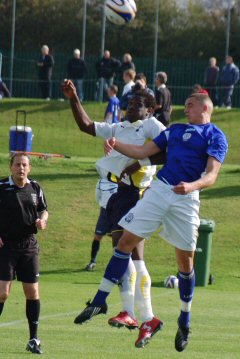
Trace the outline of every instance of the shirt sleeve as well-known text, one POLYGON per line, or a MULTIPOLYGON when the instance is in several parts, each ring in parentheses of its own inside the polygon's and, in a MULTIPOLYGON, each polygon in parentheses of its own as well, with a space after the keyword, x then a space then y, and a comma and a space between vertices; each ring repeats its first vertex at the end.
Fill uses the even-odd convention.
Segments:
POLYGON ((94 122, 95 130, 97 138, 98 137, 102 137, 100 138, 107 139, 113 137, 114 137, 115 130, 115 126, 114 124, 110 124, 102 122, 94 122))
POLYGON ((158 135, 159 136, 153 139, 153 140, 156 145, 163 151, 166 150, 167 145, 170 131, 171 130, 167 129, 165 130, 158 135))
POLYGON ((38 184, 37 189, 38 200, 37 207, 37 212, 42 212, 46 210, 47 210, 47 205, 45 196, 43 191, 41 187, 38 184))
POLYGON ((144 133, 147 139, 153 139, 157 137, 161 132, 165 130, 166 127, 159 121, 154 117, 152 117, 147 120, 144 120, 143 123, 144 133))
POLYGON ((228 147, 227 139, 225 135, 222 133, 217 133, 212 139, 209 144, 207 150, 207 154, 212 157, 213 157, 218 161, 221 163, 223 163, 227 153, 228 147))

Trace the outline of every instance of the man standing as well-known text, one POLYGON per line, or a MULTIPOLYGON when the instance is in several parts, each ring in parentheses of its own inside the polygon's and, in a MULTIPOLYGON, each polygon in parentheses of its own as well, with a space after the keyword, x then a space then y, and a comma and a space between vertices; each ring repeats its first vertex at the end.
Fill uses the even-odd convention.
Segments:
POLYGON ((214 106, 218 106, 218 99, 217 88, 217 84, 219 73, 219 68, 217 65, 216 67, 217 61, 215 57, 211 57, 209 60, 209 65, 206 70, 205 73, 204 78, 204 82, 206 89, 207 90, 212 101, 214 106))
POLYGON ((38 73, 41 92, 42 98, 48 100, 46 101, 50 100, 51 96, 51 85, 52 71, 54 63, 54 59, 53 58, 49 53, 49 49, 47 45, 43 45, 41 49, 41 56, 40 56, 37 64, 39 71, 38 73))
POLYGON ((169 126, 170 122, 170 117, 172 109, 171 106, 172 103, 171 98, 171 94, 169 90, 166 86, 167 78, 167 74, 164 72, 157 72, 156 75, 156 88, 155 93, 156 105, 155 109, 154 116, 167 127, 169 126))
POLYGON ((40 310, 39 288, 38 284, 39 272, 39 257, 38 259, 39 248, 37 240, 35 236, 38 230, 45 230, 48 217, 47 206, 43 191, 37 182, 27 178, 31 169, 30 160, 25 154, 16 154, 11 158, 10 165, 11 175, 7 178, 0 180, 0 316, 2 313, 4 304, 8 297, 10 292, 12 281, 16 276, 18 280, 22 282, 23 289, 26 299, 26 315, 28 320, 30 336, 26 349, 35 354, 42 354, 40 342, 37 335, 40 310))
POLYGON ((233 62, 233 58, 230 56, 226 56, 225 63, 225 65, 222 70, 220 80, 220 85, 222 89, 223 95, 223 101, 222 106, 226 106, 227 109, 231 109, 232 105, 231 96, 232 98, 234 87, 234 85, 238 82, 239 78, 239 69, 233 62))
MULTIPOLYGON (((100 89, 101 83, 103 80, 104 99, 106 99, 106 92, 108 88, 108 87, 112 85, 114 80, 114 76, 116 72, 120 65, 120 61, 114 58, 112 58, 109 50, 105 50, 104 55, 96 64, 96 68, 98 79, 98 85, 100 89)), ((100 94, 98 90, 97 99, 99 99, 100 94)))
POLYGON ((135 71, 135 64, 133 63, 131 54, 127 53, 126 52, 123 56, 123 60, 122 64, 121 64, 119 69, 120 77, 122 78, 124 71, 131 70, 135 71))
MULTIPOLYGON (((149 238, 159 226, 163 225, 162 237, 175 247, 176 256, 179 273, 179 288, 181 309, 178 321, 178 328, 175 338, 175 349, 180 352, 185 349, 189 341, 190 323, 190 313, 195 283, 195 276, 193 262, 198 234, 199 220, 199 191, 214 184, 227 151, 227 141, 225 136, 219 128, 210 122, 213 109, 213 104, 209 97, 203 94, 197 93, 189 96, 185 104, 185 113, 188 120, 188 124, 175 124, 161 133, 158 137, 142 146, 129 145, 118 142, 115 138, 109 140, 108 150, 116 150, 127 156, 137 159, 141 159, 158 153, 167 149, 167 157, 166 164, 158 171, 156 179, 140 201, 118 223, 125 229, 118 243, 116 250, 107 267, 99 289, 93 300, 78 316, 82 323, 101 313, 101 308, 107 308, 106 299, 115 285, 123 275, 127 268, 132 249, 145 238, 149 238)), ((153 318, 143 323, 140 328, 141 347, 147 344, 156 331, 154 316, 153 318)))
POLYGON ((69 77, 73 82, 76 88, 78 97, 79 97, 82 102, 84 97, 83 88, 83 79, 86 74, 86 70, 87 70, 85 62, 82 58, 81 60, 80 54, 81 54, 79 49, 75 49, 73 53, 73 58, 69 60, 68 65, 68 75, 69 77))

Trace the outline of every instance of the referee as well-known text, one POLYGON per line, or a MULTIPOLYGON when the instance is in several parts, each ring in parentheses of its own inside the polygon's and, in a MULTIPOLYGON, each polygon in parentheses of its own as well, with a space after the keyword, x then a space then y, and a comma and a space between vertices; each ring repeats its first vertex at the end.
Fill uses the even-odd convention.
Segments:
POLYGON ((40 342, 37 336, 38 322, 40 311, 39 288, 38 284, 39 270, 39 248, 37 240, 35 236, 38 230, 45 230, 48 217, 47 206, 43 191, 37 182, 27 178, 31 170, 30 158, 24 154, 16 154, 11 157, 10 164, 11 175, 7 178, 0 180, 0 316, 3 310, 4 304, 9 295, 12 281, 16 278, 22 282, 23 289, 26 299, 26 315, 28 320, 30 335, 30 339, 25 349, 35 354, 42 354, 40 342))

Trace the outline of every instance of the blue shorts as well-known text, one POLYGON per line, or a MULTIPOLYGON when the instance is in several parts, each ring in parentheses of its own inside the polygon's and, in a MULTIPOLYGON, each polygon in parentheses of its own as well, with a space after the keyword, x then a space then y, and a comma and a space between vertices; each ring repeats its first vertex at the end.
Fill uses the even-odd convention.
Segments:
POLYGON ((119 186, 117 192, 112 195, 109 200, 106 208, 110 224, 110 226, 111 232, 116 231, 122 230, 123 228, 118 223, 124 215, 125 216, 128 212, 128 211, 134 207, 138 201, 140 197, 140 192, 138 188, 131 186, 126 186, 128 185, 124 186, 123 187, 119 186))
POLYGON ((109 220, 107 214, 107 212, 105 208, 101 207, 100 209, 100 213, 98 219, 95 230, 95 234, 103 236, 109 233, 110 235, 111 231, 109 220))

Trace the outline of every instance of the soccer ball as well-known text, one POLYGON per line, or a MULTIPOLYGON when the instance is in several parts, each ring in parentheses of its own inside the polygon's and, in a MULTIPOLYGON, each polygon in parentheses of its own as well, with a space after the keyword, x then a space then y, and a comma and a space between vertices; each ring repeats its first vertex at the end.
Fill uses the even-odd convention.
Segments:
POLYGON ((167 288, 178 288, 178 283, 179 281, 177 277, 173 275, 169 275, 171 276, 166 277, 164 281, 164 286, 167 288))
POLYGON ((122 25, 126 23, 128 23, 134 19, 136 15, 137 8, 134 0, 108 0, 105 2, 105 6, 106 16, 108 20, 117 25, 122 25))

